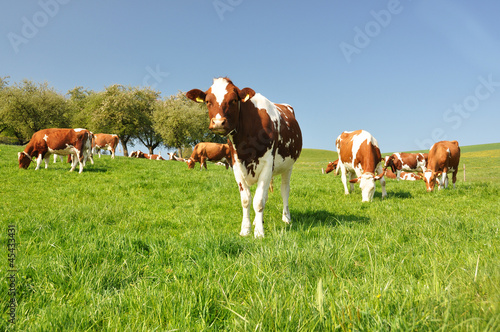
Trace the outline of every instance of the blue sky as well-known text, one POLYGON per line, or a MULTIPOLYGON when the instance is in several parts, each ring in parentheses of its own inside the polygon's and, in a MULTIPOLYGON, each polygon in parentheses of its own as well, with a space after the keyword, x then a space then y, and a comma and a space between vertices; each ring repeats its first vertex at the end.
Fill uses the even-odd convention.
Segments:
POLYGON ((370 1, 192 0, 153 1, 42 0, 38 1, 3 1, 0 5, 0 76, 10 76, 10 84, 26 78, 38 82, 46 81, 62 94, 79 85, 97 91, 116 83, 134 86, 150 85, 166 96, 196 88, 207 90, 215 77, 229 76, 239 88, 250 87, 275 102, 292 104, 304 136, 304 147, 333 150, 336 137, 344 130, 366 129, 378 140, 382 152, 403 151, 429 148, 433 141, 457 139, 461 145, 500 142, 500 2, 495 0, 476 1, 446 0, 437 2, 409 0, 370 1))

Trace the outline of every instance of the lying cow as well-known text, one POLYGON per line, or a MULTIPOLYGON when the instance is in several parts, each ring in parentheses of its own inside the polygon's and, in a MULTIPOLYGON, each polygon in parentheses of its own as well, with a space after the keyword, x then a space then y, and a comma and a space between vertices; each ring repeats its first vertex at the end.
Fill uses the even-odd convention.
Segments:
POLYGON ((188 162, 188 159, 186 159, 179 157, 175 154, 175 152, 173 153, 168 153, 169 157, 169 160, 179 161, 184 162, 188 162))
POLYGON ((136 158, 142 158, 152 160, 166 160, 160 155, 162 154, 146 154, 141 151, 137 150, 139 151, 134 151, 129 154, 129 157, 136 158))
POLYGON ((371 134, 363 130, 358 130, 351 132, 344 132, 336 139, 336 145, 339 157, 336 175, 340 169, 346 196, 349 194, 346 177, 348 173, 350 177, 351 191, 354 189, 353 183, 360 182, 360 187, 362 191, 362 201, 367 202, 372 201, 375 190, 375 181, 379 180, 382 188, 382 198, 387 196, 385 188, 385 184, 383 163, 377 141, 371 134), (358 177, 353 179, 354 174, 358 177))
POLYGON ((200 169, 207 168, 206 161, 220 161, 224 163, 227 170, 231 166, 232 168, 232 162, 231 149, 229 144, 223 144, 207 142, 203 142, 196 145, 190 157, 187 162, 188 168, 193 169, 197 161, 200 163, 200 169))
POLYGON ((399 180, 401 176, 401 171, 414 172, 424 172, 426 169, 428 154, 426 153, 395 153, 385 158, 385 168, 391 168, 392 172, 396 174, 396 178, 399 180))
POLYGON ((45 168, 48 168, 50 154, 67 155, 73 155, 71 171, 75 170, 77 162, 79 165, 79 173, 82 173, 86 161, 91 155, 92 133, 85 129, 71 129, 51 128, 42 130, 34 133, 30 141, 27 145, 23 152, 18 153, 19 168, 27 169, 33 158, 36 158, 37 165, 35 170, 39 169, 43 159, 45 162, 45 168))
POLYGON ((430 149, 428 157, 428 164, 427 169, 423 174, 424 180, 426 184, 426 190, 429 192, 433 191, 437 181, 438 183, 438 189, 447 188, 448 184, 448 173, 452 171, 452 178, 453 186, 455 189, 456 176, 458 171, 458 167, 460 159, 460 148, 457 141, 441 141, 434 144, 430 149))
POLYGON ((119 142, 119 138, 117 135, 111 134, 106 134, 100 133, 102 134, 94 134, 94 138, 92 144, 92 151, 95 155, 96 150, 98 153, 100 159, 101 155, 101 149, 110 151, 111 153, 111 158, 114 159, 115 157, 115 151, 117 146, 119 142))

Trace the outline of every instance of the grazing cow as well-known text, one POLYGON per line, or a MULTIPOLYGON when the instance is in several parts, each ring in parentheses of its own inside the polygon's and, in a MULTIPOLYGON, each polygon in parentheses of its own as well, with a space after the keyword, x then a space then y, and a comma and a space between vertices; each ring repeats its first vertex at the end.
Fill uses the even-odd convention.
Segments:
POLYGON ((197 143, 190 157, 187 162, 188 168, 193 169, 197 161, 200 163, 200 169, 207 168, 206 161, 219 161, 223 162, 227 170, 232 164, 231 149, 229 144, 223 144, 207 142, 197 143))
POLYGON ((423 172, 426 170, 426 166, 428 157, 428 153, 395 153, 390 156, 385 157, 385 168, 391 167, 392 172, 396 174, 396 178, 399 180, 402 171, 419 172, 423 172))
POLYGON ((344 132, 337 137, 336 141, 336 145, 339 157, 338 166, 336 170, 337 175, 340 168, 343 183, 346 195, 349 194, 346 178, 347 173, 349 173, 352 192, 354 188, 353 183, 360 182, 360 187, 362 191, 362 201, 367 202, 372 201, 375 190, 375 181, 380 180, 382 191, 382 199, 387 195, 385 188, 385 179, 383 178, 385 171, 377 141, 371 134, 364 130, 359 130, 351 132, 344 132), (354 174, 357 178, 353 179, 354 174))
POLYGON ((186 95, 189 99, 207 104, 210 120, 209 129, 214 133, 228 137, 232 144, 233 156, 233 170, 240 193, 243 212, 243 217, 240 235, 245 236, 249 235, 251 231, 250 211, 249 207, 252 202, 250 186, 257 184, 253 205, 255 213, 254 228, 254 235, 257 239, 264 236, 263 220, 263 213, 268 195, 268 191, 273 175, 280 174, 282 178, 281 189, 283 204, 282 220, 289 224, 291 220, 288 203, 291 176, 293 165, 300 155, 302 147, 302 135, 292 107, 285 104, 275 104, 270 101, 250 88, 239 89, 227 78, 217 78, 206 92, 196 89, 189 91, 186 95))
POLYGON ((428 157, 428 162, 426 171, 424 173, 424 180, 426 184, 426 190, 429 192, 433 191, 437 180, 438 183, 438 189, 447 188, 448 184, 448 172, 453 172, 452 177, 453 187, 455 188, 456 177, 460 158, 460 148, 457 141, 441 141, 434 144, 430 149, 428 157))
POLYGON ((92 138, 92 134, 88 130, 82 129, 71 129, 51 128, 42 130, 34 133, 30 141, 23 152, 18 153, 19 168, 28 169, 33 157, 36 157, 37 165, 35 170, 39 169, 42 159, 45 161, 45 168, 48 168, 49 158, 51 154, 66 155, 73 155, 77 157, 72 159, 72 166, 70 171, 74 170, 78 162, 80 174, 83 170, 86 160, 90 155, 92 138))
POLYGON ((333 171, 334 170, 336 170, 338 165, 338 159, 332 162, 329 162, 325 170, 326 175, 327 174, 333 171))
POLYGON ((94 139, 92 143, 92 148, 94 155, 97 149, 97 151, 100 159, 101 155, 101 149, 111 151, 111 158, 114 159, 115 157, 115 151, 117 146, 119 142, 119 138, 117 135, 111 134, 106 134, 100 133, 102 134, 94 134, 94 139))

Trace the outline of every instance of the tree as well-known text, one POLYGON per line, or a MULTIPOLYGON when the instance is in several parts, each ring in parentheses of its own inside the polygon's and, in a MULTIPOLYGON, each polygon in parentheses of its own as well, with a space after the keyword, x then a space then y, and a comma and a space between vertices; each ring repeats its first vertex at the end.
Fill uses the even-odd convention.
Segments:
POLYGON ((159 93, 149 88, 137 89, 136 87, 135 92, 135 98, 140 105, 140 110, 143 114, 142 122, 135 137, 145 146, 148 148, 148 154, 154 154, 154 149, 158 147, 162 142, 161 136, 154 130, 153 125, 153 114, 158 105, 158 101, 159 93))
MULTIPOLYGON (((208 130, 209 120, 207 111, 205 105, 194 103, 186 97, 184 93, 180 92, 176 95, 168 98, 159 103, 153 115, 153 126, 156 132, 161 135, 164 143, 167 147, 172 147, 177 149, 179 156, 182 156, 182 148, 189 146, 193 146, 202 141, 222 141, 208 130)), ((225 138, 221 140, 225 143, 225 138)))
POLYGON ((116 84, 108 87, 104 91, 99 93, 86 103, 86 107, 92 115, 89 124, 90 130, 104 132, 118 135, 125 155, 128 155, 127 143, 133 144, 132 138, 139 136, 144 128, 144 124, 148 124, 151 120, 148 114, 149 110, 153 108, 152 104, 159 96, 158 92, 148 89, 143 89, 128 87, 116 84))
POLYGON ((20 84, 10 87, 2 82, 2 91, 1 95, 2 101, 0 109, 0 116, 5 131, 17 138, 20 144, 24 144, 29 140, 33 133, 42 129, 54 127, 69 127, 69 106, 67 100, 53 89, 49 87, 47 83, 37 84, 27 80, 23 80, 20 84))
POLYGON ((85 128, 93 131, 93 128, 91 128, 91 124, 92 112, 93 108, 88 105, 91 104, 96 105, 97 93, 91 90, 85 89, 80 86, 68 91, 67 95, 69 95, 70 116, 71 128, 85 128))

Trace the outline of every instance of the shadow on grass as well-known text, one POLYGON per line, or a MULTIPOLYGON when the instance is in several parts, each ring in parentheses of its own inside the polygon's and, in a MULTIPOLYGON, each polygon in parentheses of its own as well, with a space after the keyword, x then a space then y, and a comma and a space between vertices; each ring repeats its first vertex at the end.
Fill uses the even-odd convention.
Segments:
MULTIPOLYGON (((342 215, 336 214, 323 210, 310 210, 306 211, 292 211, 292 223, 303 228, 308 228, 312 226, 322 226, 335 227, 342 224, 359 223, 364 224, 368 224, 371 219, 365 216, 348 214, 342 215)), ((292 230, 297 230, 297 227, 292 227, 292 230)))
MULTIPOLYGON (((388 191, 388 196, 389 198, 408 199, 412 199, 413 197, 413 196, 410 192, 404 191, 388 191)), ((425 190, 425 187, 422 189, 425 190)), ((381 193, 380 196, 381 198, 381 193)))

